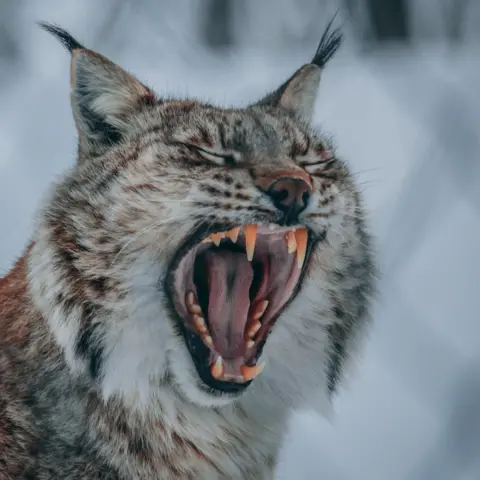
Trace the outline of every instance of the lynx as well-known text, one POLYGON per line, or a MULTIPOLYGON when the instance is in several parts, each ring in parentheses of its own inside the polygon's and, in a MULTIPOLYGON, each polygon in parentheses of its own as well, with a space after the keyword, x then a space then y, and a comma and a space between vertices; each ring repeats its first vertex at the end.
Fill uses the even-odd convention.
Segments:
POLYGON ((324 67, 341 44, 341 33, 328 25, 314 57, 272 93, 245 108, 223 108, 190 99, 159 98, 152 89, 103 56, 81 45, 66 31, 49 23, 41 26, 61 41, 71 54, 71 104, 78 135, 78 162, 54 185, 38 213, 35 231, 24 253, 0 283, 0 479, 272 479, 291 412, 304 408, 326 413, 369 322, 369 311, 374 288, 374 257, 361 195, 347 164, 338 157, 331 142, 311 126, 314 103, 324 67))

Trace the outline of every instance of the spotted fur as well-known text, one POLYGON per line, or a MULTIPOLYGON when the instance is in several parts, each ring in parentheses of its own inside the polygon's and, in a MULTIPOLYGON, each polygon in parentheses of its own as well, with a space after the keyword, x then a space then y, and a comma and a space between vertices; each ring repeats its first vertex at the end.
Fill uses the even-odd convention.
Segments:
POLYGON ((322 68, 339 45, 339 35, 325 35, 314 62, 303 67, 278 90, 256 104, 242 109, 226 109, 191 100, 158 99, 150 89, 103 56, 86 49, 59 27, 46 26, 72 51, 72 107, 79 134, 78 161, 54 187, 40 210, 32 243, 10 273, 0 281, 0 478, 37 479, 272 479, 288 416, 293 409, 308 407, 325 413, 367 322, 375 272, 360 194, 346 164, 337 157, 333 146, 309 126, 312 98, 322 68), (282 215, 260 187, 262 178, 274 169, 302 169, 311 175, 315 187, 308 205, 299 217, 319 239, 309 260, 301 291, 280 317, 263 351, 266 369, 239 398, 211 394, 199 387, 199 380, 167 299, 163 280, 179 246, 201 225, 207 233, 216 226, 282 221, 282 215))

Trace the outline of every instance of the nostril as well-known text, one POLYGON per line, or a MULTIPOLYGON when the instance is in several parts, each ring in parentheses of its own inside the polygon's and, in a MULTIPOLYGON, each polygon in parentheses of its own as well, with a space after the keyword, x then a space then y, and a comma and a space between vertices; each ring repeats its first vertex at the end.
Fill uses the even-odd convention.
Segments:
POLYGON ((280 189, 276 190, 273 190, 269 192, 270 195, 274 201, 278 202, 282 202, 286 200, 289 196, 289 194, 288 190, 284 189, 280 189))
POLYGON ((306 207, 308 205, 310 198, 310 192, 308 191, 304 191, 301 197, 303 205, 303 207, 306 207))

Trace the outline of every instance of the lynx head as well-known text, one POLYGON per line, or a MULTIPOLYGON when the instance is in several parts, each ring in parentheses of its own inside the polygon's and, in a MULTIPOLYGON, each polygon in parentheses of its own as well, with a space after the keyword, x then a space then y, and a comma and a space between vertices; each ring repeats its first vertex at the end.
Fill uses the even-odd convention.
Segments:
POLYGON ((44 24, 71 52, 71 102, 78 133, 78 162, 55 187, 43 209, 30 260, 30 288, 73 372, 87 377, 106 399, 116 395, 139 405, 149 404, 167 388, 193 403, 206 406, 224 405, 241 396, 255 395, 290 404, 300 404, 319 392, 333 391, 356 321, 366 308, 369 259, 359 196, 346 165, 335 156, 332 146, 309 126, 322 69, 340 44, 340 34, 327 28, 312 62, 303 66, 275 92, 247 108, 221 108, 191 100, 162 99, 141 82, 103 56, 82 46, 61 28, 44 24))

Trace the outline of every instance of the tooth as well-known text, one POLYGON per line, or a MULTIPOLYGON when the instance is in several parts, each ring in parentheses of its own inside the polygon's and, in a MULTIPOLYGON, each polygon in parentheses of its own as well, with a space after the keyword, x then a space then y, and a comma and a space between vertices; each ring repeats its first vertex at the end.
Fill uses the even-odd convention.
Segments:
POLYGON ((297 263, 299 268, 302 268, 305 258, 307 245, 308 233, 306 229, 302 228, 295 231, 295 235, 297 246, 297 263))
POLYGON ((253 347, 255 344, 254 340, 248 340, 246 343, 247 348, 249 348, 249 349, 253 347))
POLYGON ((204 318, 199 315, 194 315, 193 317, 193 321, 194 325, 199 332, 204 333, 208 333, 208 331, 204 318))
POLYGON ((268 300, 265 300, 257 302, 254 308, 252 318, 256 320, 260 319, 262 317, 266 310, 268 306, 269 302, 268 300))
POLYGON ((222 378, 222 380, 227 381, 232 381, 236 383, 240 383, 244 382, 243 376, 235 374, 228 373, 224 372, 222 378))
POLYGON ((211 336, 209 335, 205 335, 201 337, 203 338, 202 339, 207 346, 212 347, 213 347, 213 340, 211 336))
POLYGON ((219 232, 221 233, 215 233, 210 235, 210 237, 215 245, 218 247, 220 244, 221 240, 225 237, 225 233, 223 232, 219 232))
POLYGON ((233 229, 227 232, 226 231, 226 236, 230 238, 234 244, 235 242, 236 244, 241 228, 239 227, 237 227, 233 229))
POLYGON ((196 299, 195 300, 195 296, 194 292, 190 291, 189 290, 186 294, 185 300, 188 307, 188 305, 190 305, 194 304, 196 299))
POLYGON ((241 371, 245 381, 249 381, 258 376, 263 370, 265 366, 265 363, 261 362, 263 363, 251 367, 244 365, 241 367, 241 371))
POLYGON ((201 243, 211 243, 212 241, 213 240, 209 237, 207 237, 203 239, 201 243))
POLYGON ((297 243, 295 233, 292 229, 292 231, 287 232, 286 237, 288 251, 289 255, 297 250, 297 243))
POLYGON ((198 305, 196 296, 195 296, 194 292, 190 291, 189 290, 186 294, 186 298, 185 300, 188 311, 193 314, 201 314, 202 312, 201 307, 198 305))
POLYGON ((258 320, 254 320, 249 328, 248 327, 247 333, 247 337, 252 338, 256 335, 257 332, 261 329, 262 325, 258 320))
POLYGON ((201 314, 202 312, 200 305, 193 303, 194 304, 187 305, 187 308, 190 313, 195 314, 201 314))
POLYGON ((211 369, 211 373, 214 378, 218 378, 222 376, 224 369, 223 364, 223 360, 221 356, 218 356, 218 357, 215 362, 212 366, 211 369))
POLYGON ((251 224, 244 227, 245 240, 246 246, 246 252, 248 261, 252 261, 254 253, 257 233, 258 225, 255 224, 251 224))

